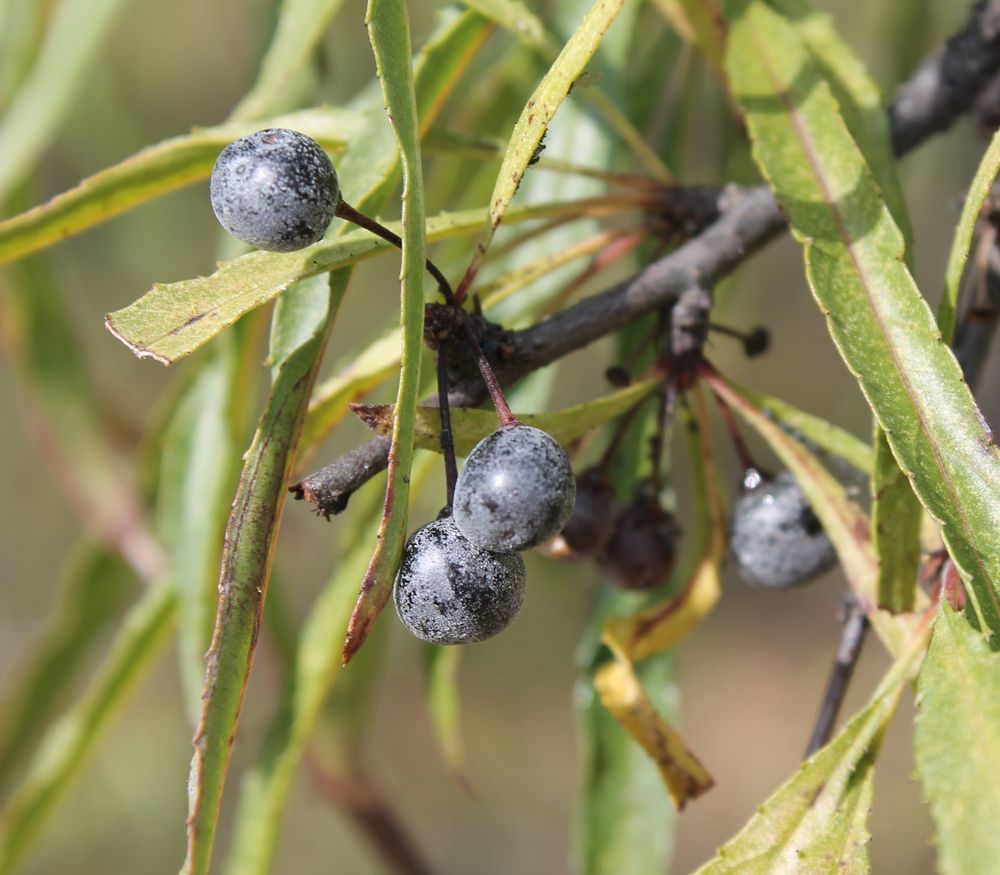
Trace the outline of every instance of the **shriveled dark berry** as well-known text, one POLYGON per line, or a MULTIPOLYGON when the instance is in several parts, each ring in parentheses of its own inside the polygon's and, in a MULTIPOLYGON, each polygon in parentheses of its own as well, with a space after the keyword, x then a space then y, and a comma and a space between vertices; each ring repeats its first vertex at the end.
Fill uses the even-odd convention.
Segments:
POLYGON ((451 516, 430 523, 416 530, 407 543, 394 589, 394 600, 398 615, 404 624, 416 637, 433 644, 462 644, 484 640, 500 632, 513 621, 523 601, 525 578, 525 566, 519 554, 491 552, 474 547, 455 526, 451 516))
POLYGON ((266 129, 236 140, 224 149, 215 163, 210 184, 211 203, 217 219, 228 232, 239 239, 265 250, 285 252, 301 249, 321 239, 332 221, 339 202, 339 183, 331 162, 319 144, 305 135, 288 129, 266 129))
POLYGON ((611 537, 615 521, 613 489, 605 471, 598 468, 591 468, 581 474, 576 481, 576 496, 574 509, 560 536, 565 545, 565 558, 589 558, 600 552, 611 537))
POLYGON ((644 490, 617 514, 612 535, 600 560, 601 567, 610 582, 623 589, 644 591, 658 588, 668 581, 676 559, 680 530, 673 516, 662 508, 654 493, 644 490))
POLYGON ((501 427, 477 444, 467 458, 457 480, 453 506, 456 525, 471 542, 484 549, 504 551, 529 549, 553 537, 562 529, 573 510, 575 495, 575 480, 567 454, 551 436, 539 429, 522 425, 501 427))
POLYGON ((805 583, 833 566, 837 558, 834 548, 792 474, 785 471, 772 478, 761 479, 744 493, 734 506, 730 522, 730 548, 742 578, 749 583, 777 589, 792 587, 805 583))

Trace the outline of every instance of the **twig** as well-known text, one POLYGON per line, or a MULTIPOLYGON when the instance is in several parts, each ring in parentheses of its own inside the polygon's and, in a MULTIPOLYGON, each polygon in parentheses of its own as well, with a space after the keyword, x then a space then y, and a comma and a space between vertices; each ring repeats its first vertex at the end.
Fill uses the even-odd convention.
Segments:
POLYGON ((945 130, 961 115, 969 110, 997 72, 997 44, 1000 40, 1000 1, 980 1, 975 6, 966 26, 949 40, 942 50, 924 61, 907 83, 898 89, 889 112, 895 150, 899 155, 905 153, 934 133, 945 130))
MULTIPOLYGON (((506 386, 584 346, 670 304, 683 290, 697 284, 709 289, 786 228, 784 217, 767 185, 748 188, 731 185, 716 190, 703 186, 671 191, 690 191, 701 210, 713 192, 718 217, 686 243, 635 275, 512 336, 512 352, 495 368, 500 383, 506 386)), ((1000 68, 1000 0, 977 3, 965 28, 919 68, 912 80, 900 88, 889 112, 896 154, 903 155, 935 133, 946 128, 970 106, 1000 68)), ((389 442, 380 436, 290 488, 299 497, 318 496, 317 510, 324 515, 341 511, 352 493, 385 467, 389 442), (336 506, 322 503, 324 495, 336 496, 336 506), (360 457, 366 462, 362 468, 355 462, 360 457)), ((485 399, 479 378, 463 380, 448 393, 453 406, 477 406, 485 399)))
POLYGON ((843 631, 835 662, 829 678, 818 717, 805 754, 806 759, 824 746, 830 739, 863 645, 869 625, 868 619, 854 597, 850 594, 845 596, 845 614, 843 631))

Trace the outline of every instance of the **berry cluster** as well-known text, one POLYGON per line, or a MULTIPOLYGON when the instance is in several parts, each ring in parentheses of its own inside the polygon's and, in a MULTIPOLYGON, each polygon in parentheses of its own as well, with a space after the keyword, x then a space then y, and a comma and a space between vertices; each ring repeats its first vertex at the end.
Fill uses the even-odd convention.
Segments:
MULTIPOLYGON (((491 373, 484 373, 501 417, 501 427, 473 448, 449 498, 454 511, 417 530, 407 542, 393 595, 400 619, 415 636, 440 645, 481 641, 505 628, 514 619, 523 599, 525 568, 519 553, 554 537, 567 521, 574 507, 575 481, 567 454, 549 434, 513 420, 491 373)), ((220 223, 235 237, 264 249, 283 252, 300 249, 321 240, 334 216, 348 218, 399 246, 399 238, 342 201, 335 170, 319 144, 299 132, 269 128, 238 140, 224 148, 215 165, 210 185, 212 206, 220 223)), ((447 300, 454 305, 455 300, 441 272, 429 261, 428 268, 438 279, 447 300)), ((447 387, 442 390, 442 419, 447 416, 447 387)), ((480 366, 490 368, 472 336, 480 366)))
POLYGON ((452 644, 479 641, 498 633, 511 623, 523 599, 524 565, 518 553, 550 539, 558 533, 573 511, 576 489, 572 470, 566 452, 549 434, 535 428, 519 424, 501 427, 474 447, 459 475, 454 494, 454 513, 418 529, 407 543, 394 591, 394 600, 400 619, 415 636, 435 644, 452 644))
MULTIPOLYGON (((476 335, 467 329, 464 350, 477 363, 500 416, 500 427, 474 447, 459 473, 451 445, 446 376, 449 334, 444 332, 437 346, 443 446, 448 477, 448 506, 440 518, 418 529, 407 542, 394 589, 394 600, 400 619, 417 638, 437 644, 458 644, 484 640, 511 624, 524 596, 525 567, 519 553, 559 537, 551 552, 567 558, 595 558, 609 581, 624 589, 652 590, 665 584, 674 564, 681 529, 659 502, 659 459, 663 452, 662 431, 676 392, 687 390, 705 366, 702 351, 709 328, 742 341, 748 357, 762 353, 768 346, 767 330, 759 329, 748 335, 708 322, 710 297, 696 286, 680 299, 661 327, 669 348, 657 363, 669 376, 658 438, 653 441, 653 475, 641 482, 632 501, 616 510, 606 469, 631 416, 630 412, 601 462, 575 478, 565 450, 549 435, 513 418, 476 335)), ((297 250, 321 240, 335 215, 355 223, 400 246, 398 236, 342 201, 337 174, 320 145, 299 132, 269 128, 233 142, 219 155, 211 179, 211 202, 218 220, 231 234, 260 248, 282 252, 297 250)), ((730 521, 731 550, 741 575, 750 583, 783 589, 805 582, 835 563, 835 551, 792 476, 786 471, 770 479, 757 473, 724 405, 723 410, 748 476, 730 521)), ((426 267, 437 279, 450 314, 458 318, 460 301, 432 261, 426 267)), ((630 382, 629 369, 618 365, 609 376, 617 385, 630 382)), ((444 323, 469 326, 467 320, 449 317, 444 323)))

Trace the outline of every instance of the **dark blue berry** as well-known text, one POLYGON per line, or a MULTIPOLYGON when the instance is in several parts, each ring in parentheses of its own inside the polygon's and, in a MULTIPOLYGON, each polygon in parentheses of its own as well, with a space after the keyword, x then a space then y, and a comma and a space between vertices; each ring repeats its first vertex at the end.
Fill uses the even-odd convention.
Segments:
POLYGON ((792 474, 786 471, 771 479, 761 479, 744 493, 734 507, 730 522, 730 548, 741 576, 749 583, 777 589, 792 587, 806 582, 832 567, 836 562, 836 552, 792 474))
POLYGON ((456 527, 450 516, 420 527, 408 540, 394 589, 394 600, 398 614, 404 625, 417 637, 433 644, 462 644, 484 640, 505 629, 513 620, 522 604, 525 581, 525 565, 517 553, 498 553, 480 549, 471 544, 456 527))
POLYGON ((575 481, 569 460, 563 448, 546 432, 522 424, 500 428, 477 444, 467 458, 457 480, 453 508, 456 525, 468 539, 481 548, 501 551, 524 550, 546 541, 560 532, 573 511, 575 496, 575 481))
POLYGON ((265 250, 285 252, 301 249, 321 239, 333 218, 339 202, 339 183, 331 162, 317 142, 302 134, 288 129, 266 129, 240 139, 227 146, 218 157, 211 176, 210 190, 212 207, 218 220, 228 232, 239 239, 265 250))

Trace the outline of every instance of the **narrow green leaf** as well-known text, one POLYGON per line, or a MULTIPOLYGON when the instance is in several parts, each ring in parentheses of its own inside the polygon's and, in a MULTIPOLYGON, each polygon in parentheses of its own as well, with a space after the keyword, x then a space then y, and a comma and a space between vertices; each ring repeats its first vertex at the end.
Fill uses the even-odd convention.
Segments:
MULTIPOLYGON (((831 16, 814 12, 805 0, 781 0, 775 5, 790 18, 822 71, 841 110, 848 128, 881 190, 887 205, 906 242, 907 263, 911 257, 912 231, 892 148, 888 120, 881 93, 860 60, 837 33, 831 16)), ((880 428, 876 424, 874 437, 875 459, 871 480, 872 502, 872 539, 879 565, 878 604, 891 612, 907 611, 913 607, 919 559, 919 537, 922 509, 907 479, 900 469, 880 428)))
POLYGON ((1000 457, 958 367, 904 263, 904 241, 863 158, 843 122, 838 105, 796 32, 782 17, 757 0, 743 1, 731 27, 728 63, 736 96, 746 111, 756 157, 790 220, 794 235, 805 244, 807 276, 816 299, 826 314, 833 339, 877 416, 895 456, 922 503, 938 522, 944 539, 965 581, 983 632, 1000 635, 1000 555, 992 535, 1000 526, 1000 457))
POLYGON ((909 642, 866 707, 857 714, 829 744, 804 763, 800 770, 761 806, 743 830, 721 848, 715 858, 698 870, 698 875, 824 875, 831 872, 868 873, 866 846, 870 838, 865 821, 871 798, 873 769, 882 738, 897 706, 903 689, 916 672, 926 641, 926 629, 909 642))
MULTIPOLYGON (((74 187, 44 203, 0 223, 0 264, 15 260, 81 232, 141 204, 208 177, 220 151, 232 141, 257 129, 262 123, 240 122, 193 130, 190 134, 169 139, 141 151, 119 163, 86 178, 74 187)), ((352 110, 327 107, 307 110, 269 119, 265 126, 293 128, 313 137, 328 151, 339 152, 360 126, 360 115, 352 110)))
POLYGON ((772 5, 789 18, 819 67, 840 107, 846 124, 880 188, 895 222, 907 242, 907 251, 912 246, 912 230, 898 171, 898 161, 892 150, 889 122, 881 90, 867 70, 863 62, 837 31, 832 15, 814 10, 807 0, 776 0, 772 5))
POLYGON ((988 870, 1000 856, 1000 832, 995 828, 1000 819, 1000 654, 992 651, 961 614, 953 612, 943 600, 933 625, 933 635, 927 658, 918 679, 915 748, 917 766, 937 829, 938 869, 944 875, 961 875, 988 870))
POLYGON ((74 98, 85 82, 90 65, 96 60, 102 47, 124 6, 123 0, 61 0, 54 14, 35 63, 0 121, 0 203, 4 202, 15 187, 24 180, 56 133, 65 115, 72 107, 74 98))
POLYGON ((458 673, 462 656, 462 648, 427 645, 424 650, 424 667, 427 705, 436 737, 448 766, 459 778, 464 778, 465 768, 465 748, 461 728, 460 698, 458 684, 458 673))
POLYGON ((225 875, 262 875, 271 871, 272 860, 282 824, 282 816, 306 746, 321 713, 323 704, 341 669, 340 653, 336 643, 343 640, 356 597, 357 583, 367 567, 375 525, 357 526, 354 547, 341 558, 336 572, 311 608, 300 637, 293 676, 289 681, 290 696, 283 703, 271 727, 260 755, 242 780, 232 845, 225 867, 225 875))
MULTIPOLYGON (((677 816, 655 762, 636 744, 603 705, 594 688, 594 674, 609 653, 600 638, 611 617, 631 613, 643 602, 634 595, 603 586, 597 593, 577 652, 578 676, 573 698, 579 740, 581 769, 574 830, 574 872, 578 875, 663 875, 673 854, 677 816)), ((677 721, 679 705, 675 655, 668 651, 654 655, 637 666, 636 673, 656 709, 666 720, 677 721)), ((645 438, 654 415, 650 406, 639 412, 630 437, 623 442, 620 460, 611 474, 618 496, 630 495, 641 466, 647 456, 645 438)), ((623 356, 639 342, 645 328, 637 324, 626 329, 626 337, 619 340, 623 356)))
POLYGON ((309 397, 328 333, 344 292, 343 284, 329 285, 324 277, 295 284, 280 303, 292 309, 306 338, 275 364, 272 389, 246 457, 226 529, 219 584, 219 606, 211 646, 207 654, 201 716, 194 739, 195 751, 191 769, 187 853, 182 871, 187 875, 200 875, 209 869, 221 799, 256 643, 276 540, 287 493, 286 486, 309 397))
POLYGON ((26 780, 12 796, 0 816, 0 874, 12 871, 27 850, 46 818, 63 794, 119 706, 148 669, 154 657, 167 642, 174 617, 175 602, 173 589, 160 583, 150 588, 129 611, 107 657, 83 698, 62 716, 45 734, 36 753, 29 764, 26 780))
POLYGON ((563 48, 527 102, 513 130, 490 200, 489 215, 477 242, 475 253, 457 292, 461 294, 471 284, 483 262, 497 228, 504 218, 528 166, 552 119, 576 80, 592 57, 623 6, 624 0, 597 0, 563 48))
POLYGON ((409 15, 405 0, 369 0, 366 22, 388 116, 399 147, 403 179, 402 212, 402 265, 400 277, 400 314, 401 330, 400 375, 394 412, 383 515, 369 567, 363 579, 343 650, 346 664, 364 642, 390 596, 406 538, 410 476, 414 447, 415 417, 421 382, 425 298, 423 290, 426 256, 426 239, 419 125, 412 62, 409 15))
POLYGON ((876 424, 874 436, 875 456, 874 475, 871 481, 872 500, 871 509, 872 540, 879 566, 877 589, 877 602, 880 607, 892 613, 908 612, 913 609, 916 599, 921 548, 920 532, 923 510, 916 498, 908 480, 898 465, 883 431, 876 424))
POLYGON ((178 655, 189 720, 196 725, 202 706, 201 698, 205 671, 204 655, 210 641, 215 617, 216 588, 224 530, 238 464, 236 438, 233 420, 239 362, 236 338, 228 335, 217 345, 184 394, 162 437, 160 483, 157 499, 157 528, 166 556, 166 574, 171 586, 176 589, 178 604, 178 655))
MULTIPOLYGON (((105 317, 107 328, 139 357, 151 357, 166 364, 191 353, 252 309, 270 301, 295 282, 347 266, 391 248, 389 244, 365 231, 355 230, 342 236, 332 237, 292 254, 255 251, 221 264, 216 272, 207 277, 167 284, 157 284, 138 301, 105 317)), ((427 238, 435 241, 476 232, 482 226, 485 210, 477 209, 455 213, 442 213, 427 222, 427 238)), ((572 203, 536 205, 517 210, 507 221, 522 221, 572 213, 578 208, 572 203)), ((386 223, 391 230, 399 231, 399 223, 386 223)), ((342 165, 341 176, 347 178, 342 165)))
MULTIPOLYGON (((358 699, 371 695, 371 645, 379 640, 378 630, 351 665, 350 674, 342 674, 341 653, 335 642, 343 641, 357 595, 357 583, 367 568, 377 527, 379 508, 373 507, 371 514, 359 514, 341 540, 344 549, 335 572, 312 606, 299 636, 292 672, 286 683, 286 694, 270 727, 262 751, 242 781, 233 842, 225 867, 226 875, 265 875, 270 872, 288 798, 307 746, 323 715, 335 721, 337 740, 350 747, 358 743, 358 733, 363 725, 359 719, 358 699), (324 704, 332 693, 333 697, 324 711, 324 704), (347 692, 341 683, 354 688, 347 692)), ((431 471, 433 458, 426 456, 414 465, 414 485, 423 482, 431 471)), ((349 759, 355 751, 347 750, 342 753, 349 759)))
MULTIPOLYGON (((561 410, 536 414, 517 414, 519 421, 543 430, 565 445, 627 411, 661 384, 661 378, 649 378, 606 396, 561 410)), ((452 430, 455 448, 458 455, 467 455, 477 443, 496 429, 496 415, 493 411, 468 408, 452 408, 452 430)), ((440 417, 437 407, 417 407, 415 413, 415 441, 418 448, 440 453, 440 417)), ((378 434, 390 434, 393 420, 394 405, 356 405, 351 408, 367 426, 378 434)))
POLYGON ((976 225, 984 203, 1000 172, 1000 131, 996 131, 966 194, 961 216, 958 223, 946 267, 944 292, 938 308, 938 322, 944 342, 951 343, 954 333, 958 300, 965 267, 971 247, 976 225))
POLYGON ((19 667, 11 670, 12 687, 6 691, 0 709, 0 786, 7 784, 13 772, 24 762, 33 743, 42 737, 46 725, 87 663, 90 651, 105 632, 107 624, 121 615, 132 592, 134 576, 125 564, 106 549, 85 542, 73 551, 63 572, 49 617, 19 667))
POLYGON ((279 13, 276 31, 264 57, 255 85, 241 100, 230 116, 234 120, 260 119, 284 108, 288 91, 295 79, 309 63, 330 23, 343 4, 343 0, 284 0, 279 13))
MULTIPOLYGON (((560 44, 537 15, 521 0, 463 0, 466 4, 509 31, 520 41, 537 51, 546 63, 552 64, 560 52, 560 44)), ((627 115, 620 110, 617 104, 597 87, 589 87, 582 91, 584 97, 604 118, 607 123, 629 147, 651 176, 666 184, 672 182, 673 176, 658 154, 648 144, 627 115)))

